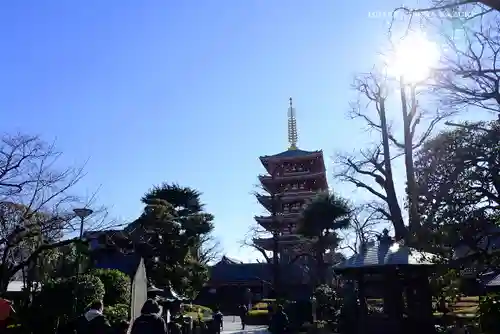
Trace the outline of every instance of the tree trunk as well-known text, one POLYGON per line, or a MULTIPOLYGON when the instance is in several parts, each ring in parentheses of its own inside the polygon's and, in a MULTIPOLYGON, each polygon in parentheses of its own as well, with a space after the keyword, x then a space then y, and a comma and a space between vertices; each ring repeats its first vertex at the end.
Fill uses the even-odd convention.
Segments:
POLYGON ((325 284, 326 278, 325 271, 324 254, 324 250, 325 252, 323 245, 324 244, 323 239, 324 237, 320 236, 316 244, 316 252, 317 270, 317 274, 318 280, 317 278, 318 285, 320 285, 325 284))
POLYGON ((411 126, 412 121, 416 114, 416 103, 415 86, 411 84, 410 93, 411 103, 410 114, 408 111, 408 103, 406 95, 406 89, 404 79, 402 76, 400 79, 400 88, 401 104, 403 116, 404 138, 404 150, 407 185, 407 191, 409 202, 409 230, 412 232, 417 232, 420 226, 420 221, 418 213, 418 198, 417 187, 415 177, 413 155, 413 138, 411 126))
POLYGON ((404 239, 407 235, 407 230, 402 215, 400 206, 398 202, 394 184, 390 149, 388 127, 385 108, 385 100, 380 98, 380 108, 379 113, 381 124, 382 143, 384 159, 384 168, 386 173, 384 186, 387 197, 387 203, 395 232, 395 236, 397 240, 404 239))

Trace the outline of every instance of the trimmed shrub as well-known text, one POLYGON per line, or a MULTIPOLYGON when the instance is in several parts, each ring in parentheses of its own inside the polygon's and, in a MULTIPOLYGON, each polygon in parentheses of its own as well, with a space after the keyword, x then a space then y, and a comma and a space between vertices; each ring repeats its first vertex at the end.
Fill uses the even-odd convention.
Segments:
POLYGON ((336 312, 340 307, 339 299, 335 290, 331 287, 327 285, 321 285, 316 288, 314 292, 314 296, 316 299, 316 314, 319 320, 338 321, 335 316, 336 312))
POLYGON ((252 306, 252 310, 268 310, 269 306, 273 303, 269 303, 261 301, 252 306))
POLYGON ((118 304, 130 304, 131 294, 131 281, 129 277, 124 273, 118 270, 112 269, 94 269, 89 272, 90 275, 98 277, 104 285, 105 292, 103 302, 105 306, 111 305, 112 306, 118 304))
POLYGON ((208 312, 212 313, 213 312, 211 308, 204 306, 193 304, 183 304, 182 307, 183 312, 199 312, 197 311, 204 312, 208 312))
POLYGON ((193 319, 197 321, 211 319, 213 313, 212 309, 208 308, 209 307, 193 304, 183 304, 181 307, 181 313, 184 315, 191 316, 193 319))
POLYGON ((40 306, 50 306, 46 308, 53 310, 54 314, 73 315, 78 315, 84 312, 87 307, 95 300, 102 300, 104 296, 104 286, 99 278, 91 275, 82 275, 77 278, 75 276, 67 278, 53 280, 43 285, 39 295, 41 301, 40 306))
POLYGON ((480 298, 479 309, 479 319, 481 328, 484 333, 488 334, 493 333, 497 333, 500 325, 500 295, 495 293, 491 293, 487 295, 480 298))
POLYGON ((129 321, 129 310, 130 308, 128 304, 115 304, 117 305, 109 306, 105 306, 104 310, 104 314, 112 326, 116 326, 117 325, 122 321, 129 321))
POLYGON ((249 325, 268 325, 269 323, 269 312, 266 310, 250 310, 246 318, 246 323, 249 325))
POLYGON ((93 301, 100 300, 104 297, 104 286, 99 278, 91 275, 82 275, 77 278, 73 277, 52 280, 44 284, 39 294, 35 298, 31 310, 30 309, 32 323, 30 327, 37 333, 45 333, 52 332, 59 326, 63 326, 78 316, 82 314, 93 301))
POLYGON ((307 334, 325 334, 332 333, 331 329, 327 322, 323 321, 317 321, 311 324, 310 323, 304 326, 304 329, 307 334))

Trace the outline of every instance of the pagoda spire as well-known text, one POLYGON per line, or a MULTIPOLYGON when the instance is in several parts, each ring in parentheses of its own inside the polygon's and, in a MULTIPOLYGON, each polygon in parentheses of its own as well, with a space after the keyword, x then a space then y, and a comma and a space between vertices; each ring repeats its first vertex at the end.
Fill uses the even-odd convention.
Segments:
POLYGON ((296 114, 295 109, 293 106, 292 99, 290 96, 289 100, 288 117, 288 139, 290 146, 289 145, 289 150, 296 150, 297 148, 298 133, 297 131, 296 114))

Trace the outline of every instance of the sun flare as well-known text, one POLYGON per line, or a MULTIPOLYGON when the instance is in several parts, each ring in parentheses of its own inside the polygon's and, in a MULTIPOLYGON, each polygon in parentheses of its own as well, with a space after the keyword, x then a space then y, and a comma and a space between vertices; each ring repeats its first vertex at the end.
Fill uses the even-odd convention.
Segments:
POLYGON ((432 42, 422 33, 412 33, 399 41, 395 46, 389 57, 385 60, 388 74, 397 78, 403 79, 406 83, 417 83, 429 78, 431 70, 437 63, 439 59, 440 53, 436 44, 432 42))

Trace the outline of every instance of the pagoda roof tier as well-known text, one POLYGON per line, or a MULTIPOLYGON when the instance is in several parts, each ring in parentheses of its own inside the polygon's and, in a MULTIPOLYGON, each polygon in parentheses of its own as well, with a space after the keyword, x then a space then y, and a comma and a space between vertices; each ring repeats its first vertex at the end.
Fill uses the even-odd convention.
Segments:
POLYGON ((286 161, 295 160, 298 158, 312 158, 318 156, 323 156, 322 150, 313 151, 309 151, 298 149, 288 149, 288 150, 272 155, 261 156, 260 159, 263 163, 266 161, 286 161))
MULTIPOLYGON (((275 199, 281 204, 286 203, 292 203, 298 200, 306 200, 311 199, 317 195, 317 192, 314 191, 304 190, 293 191, 288 191, 280 193, 275 195, 275 199)), ((265 207, 269 211, 271 212, 273 199, 272 196, 266 195, 257 194, 256 197, 260 204, 265 207)))
POLYGON ((300 212, 291 212, 293 213, 288 213, 280 215, 276 215, 275 217, 271 216, 255 216, 254 218, 260 225, 267 224, 272 224, 273 220, 274 220, 279 224, 287 225, 292 223, 296 223, 300 218, 301 214, 300 212))
MULTIPOLYGON (((308 244, 309 240, 304 239, 302 236, 294 234, 284 235, 279 237, 278 242, 281 248, 289 246, 294 247, 303 244, 308 244)), ((262 248, 266 250, 273 250, 274 241, 272 237, 268 238, 257 238, 253 240, 255 244, 262 248)))
POLYGON ((273 177, 270 175, 259 175, 259 179, 262 184, 279 183, 283 182, 287 182, 297 180, 322 179, 326 179, 326 174, 325 170, 320 172, 312 173, 306 173, 298 175, 289 175, 277 176, 273 177))
MULTIPOLYGON (((263 187, 267 192, 272 193, 276 190, 281 192, 283 190, 277 190, 275 185, 293 182, 294 181, 298 181, 317 180, 320 182, 314 186, 315 191, 324 190, 328 189, 328 184, 326 174, 326 172, 322 171, 324 172, 311 173, 299 176, 290 176, 272 177, 268 175, 260 175, 259 179, 263 187)), ((296 189, 297 193, 300 191, 310 191, 312 190, 300 189, 296 189)), ((291 190, 284 191, 291 194, 295 191, 291 189, 291 190)))
POLYGON ((289 150, 273 155, 267 156, 263 156, 259 157, 262 164, 270 174, 272 171, 269 169, 274 165, 286 162, 295 162, 306 161, 314 159, 318 159, 320 164, 324 165, 323 157, 323 153, 321 150, 317 151, 308 151, 297 149, 289 149, 289 150))
MULTIPOLYGON (((297 231, 298 221, 299 220, 294 220, 296 221, 289 221, 291 222, 283 221, 278 223, 279 230, 283 232, 288 231, 290 231, 294 233, 297 231)), ((272 221, 262 221, 258 222, 265 230, 270 232, 274 230, 275 228, 273 225, 272 221)))

